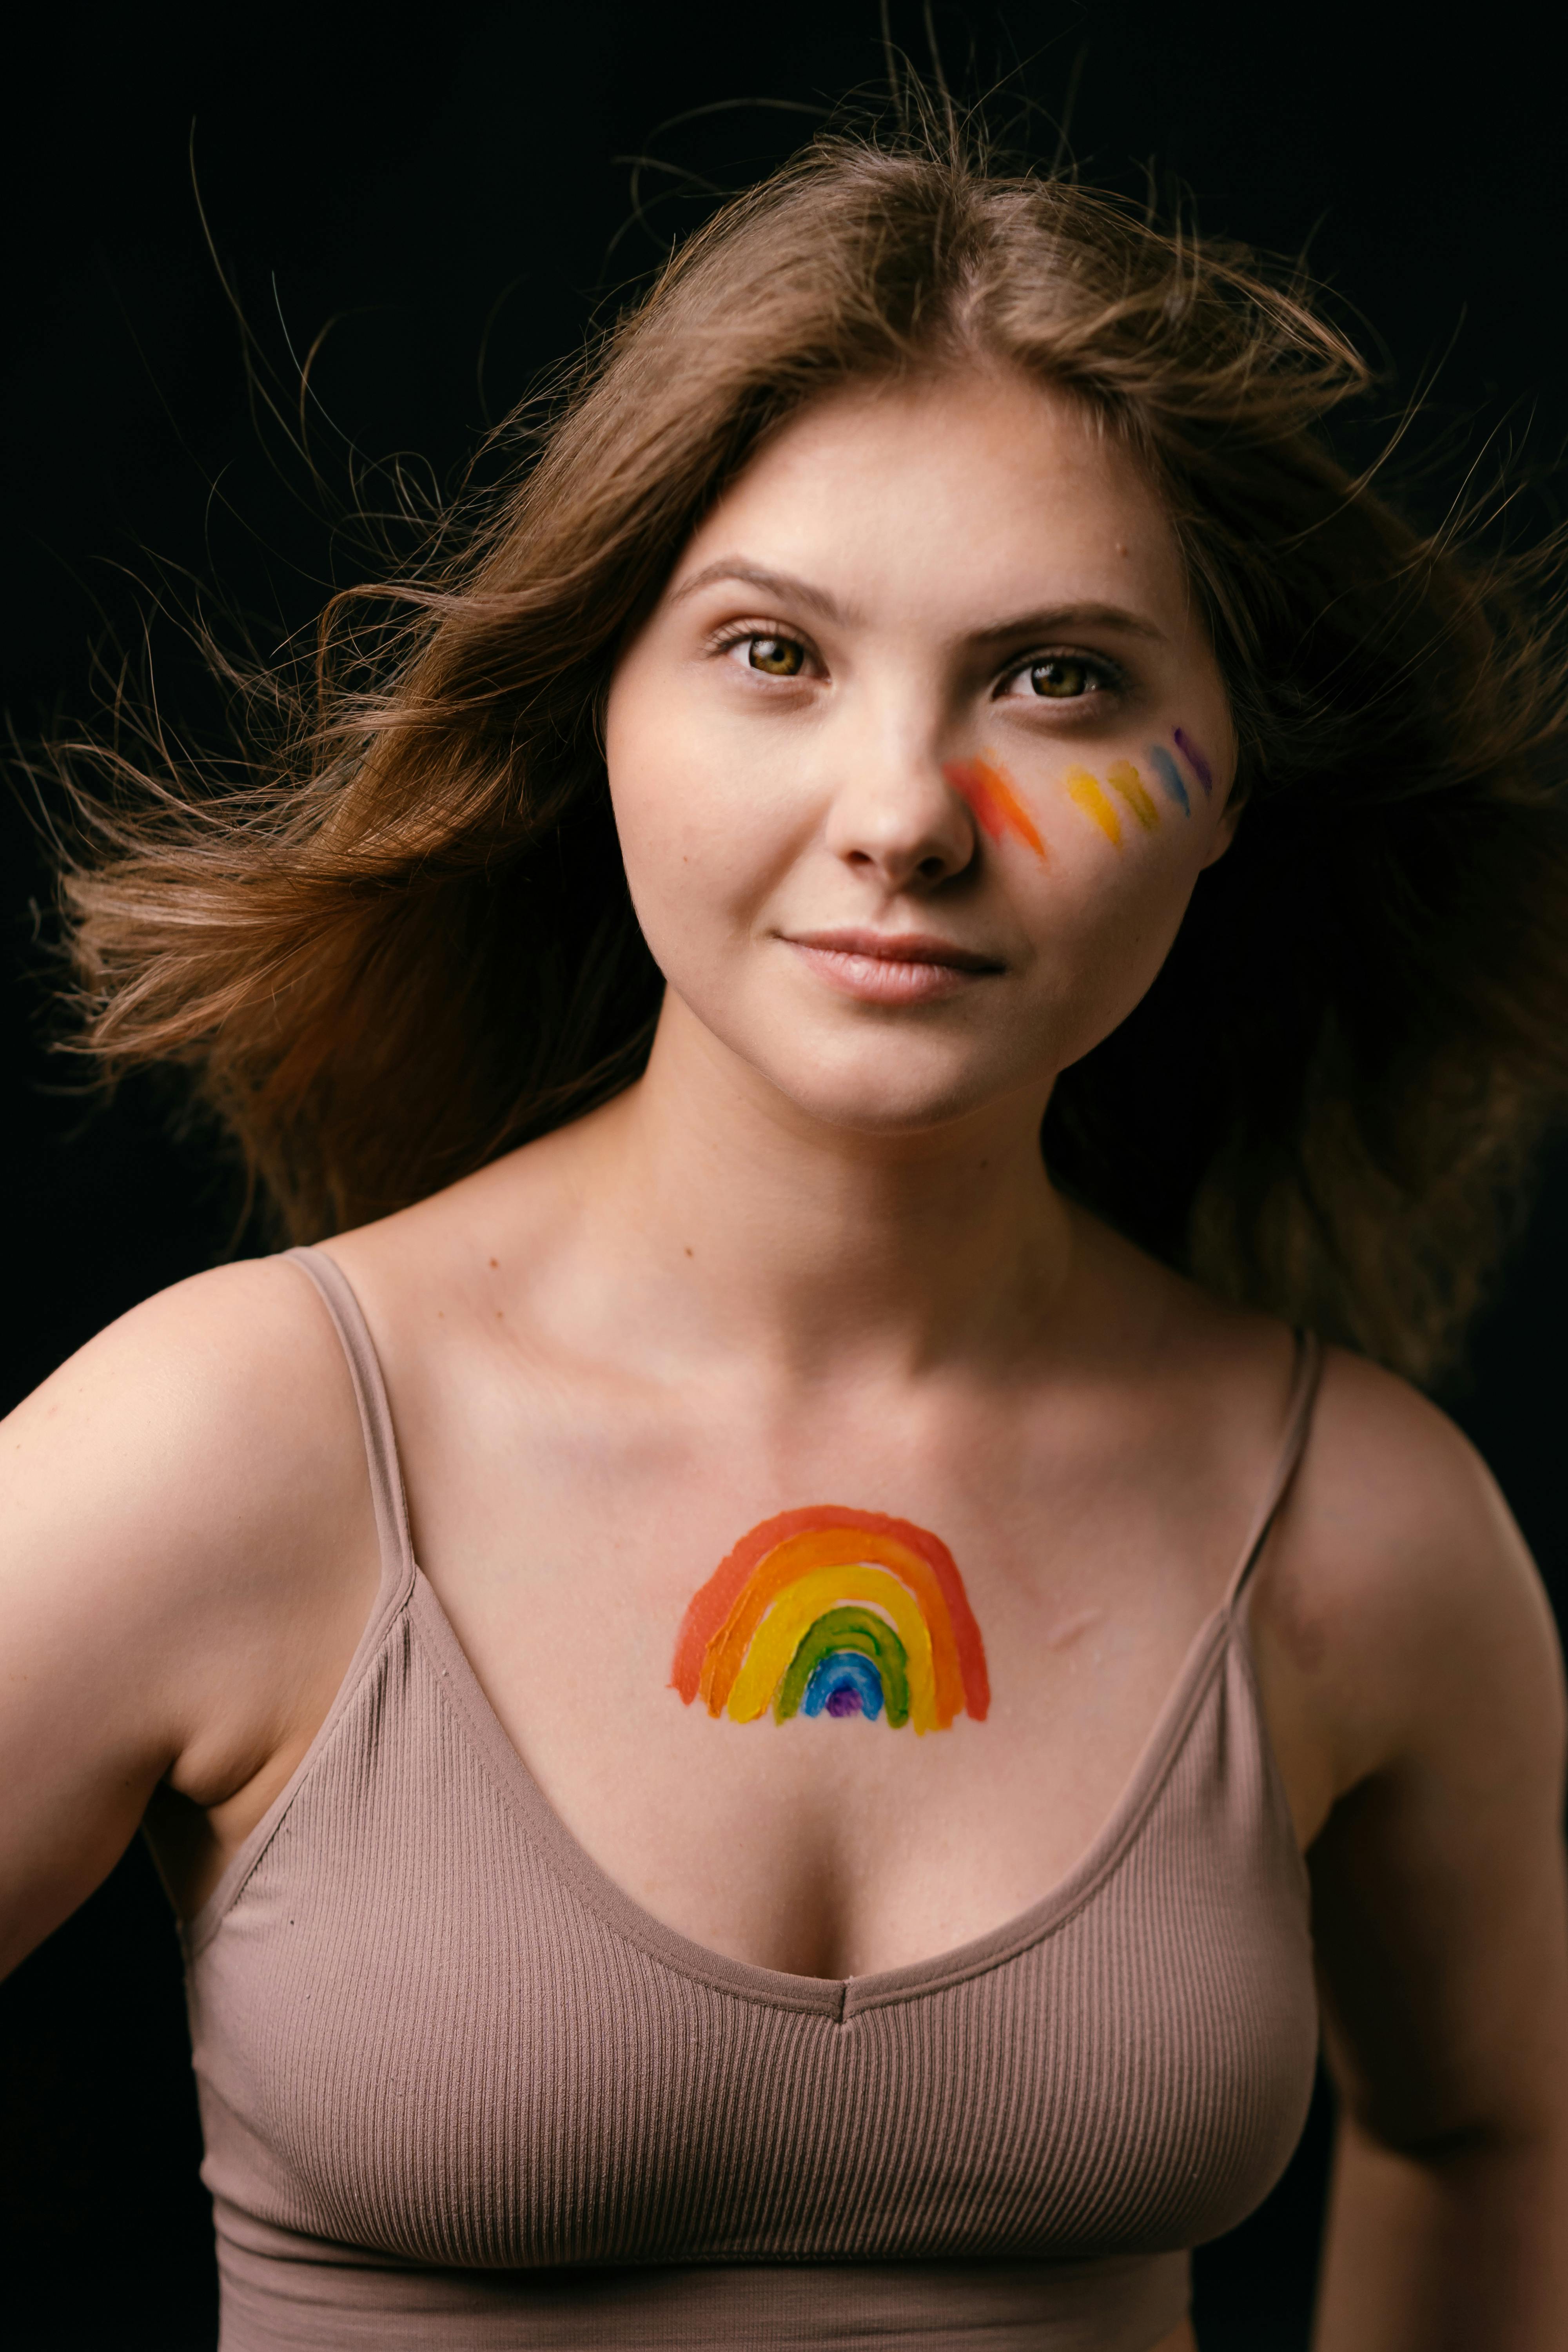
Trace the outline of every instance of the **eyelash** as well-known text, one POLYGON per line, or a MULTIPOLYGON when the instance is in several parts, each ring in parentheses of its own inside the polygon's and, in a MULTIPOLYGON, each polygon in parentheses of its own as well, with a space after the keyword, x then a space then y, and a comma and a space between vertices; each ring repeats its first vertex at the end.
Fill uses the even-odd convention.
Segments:
MULTIPOLYGON (((716 656, 751 643, 777 642, 799 646, 808 660, 816 658, 808 640, 781 625, 762 625, 752 622, 732 625, 716 633, 710 642, 710 651, 716 656)), ((794 679, 785 679, 783 683, 794 683, 794 679)))
POLYGON ((1033 670, 1053 661, 1079 667, 1086 673, 1087 691, 1078 696, 1055 698, 1043 696, 1035 698, 1044 702, 1055 699, 1069 703, 1083 703, 1126 691, 1126 674, 1106 658, 1065 647, 1037 649, 1022 660, 1012 664, 998 680, 994 698, 1004 698, 1005 691, 1033 670))
MULTIPOLYGON (((1126 675, 1107 658, 1060 647, 1037 649, 1026 657, 1010 665, 997 680, 993 699, 1004 698, 1004 690, 1033 669, 1053 659, 1076 664, 1085 671, 1089 683, 1088 691, 1079 696, 1054 698, 1043 696, 1035 698, 1044 703, 1055 699, 1069 703, 1083 703, 1125 691, 1126 675)), ((746 644, 773 642, 798 646, 807 660, 817 659, 808 640, 779 624, 732 623, 710 640, 710 651, 717 656, 746 644)), ((795 684, 795 677, 773 680, 776 684, 795 684)))

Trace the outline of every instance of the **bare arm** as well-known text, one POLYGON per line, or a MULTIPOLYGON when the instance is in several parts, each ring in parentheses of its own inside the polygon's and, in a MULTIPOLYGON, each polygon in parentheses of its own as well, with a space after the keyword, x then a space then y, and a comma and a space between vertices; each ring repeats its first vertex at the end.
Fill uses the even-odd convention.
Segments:
POLYGON ((1427 1743, 1360 1788, 1336 1812, 1313 1860, 1330 2052, 1343 2102, 1317 2342, 1321 2352, 1439 2352, 1447 2346, 1522 2352, 1561 2352, 1568 2338, 1568 1948, 1560 1836, 1561 1736, 1555 1679, 1483 1629, 1439 1701, 1427 1743))
POLYGON ((1310 1854, 1328 2050, 1343 2111, 1314 2346, 1323 2352, 1557 2352, 1568 2342, 1568 1900, 1561 1832, 1565 1716, 1560 1657, 1543 1595, 1518 1533, 1482 1465, 1440 1415, 1365 1367, 1342 1368, 1326 1400, 1317 1495, 1293 1535, 1300 1559, 1290 1617, 1298 1678, 1313 1685, 1332 1735, 1338 1798, 1310 1854))
POLYGON ((121 1853, 160 1784, 189 1816, 190 1893, 198 1900, 231 1846, 270 1799, 328 1706, 375 1589, 363 1471, 351 1389, 330 1325, 294 1268, 266 1264, 228 1268, 153 1299, 89 1344, 0 1425, 0 1974, 10 1969, 88 1895, 121 1853))

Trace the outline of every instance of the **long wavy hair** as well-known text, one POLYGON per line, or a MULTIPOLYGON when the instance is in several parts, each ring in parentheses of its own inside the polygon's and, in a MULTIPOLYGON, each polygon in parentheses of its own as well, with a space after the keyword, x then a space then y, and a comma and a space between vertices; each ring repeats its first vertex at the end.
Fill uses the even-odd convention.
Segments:
POLYGON ((1202 877, 1168 963, 1133 1014, 1058 1082, 1042 1136, 1053 1177, 1144 1246, 1226 1296, 1253 1302, 1426 1378, 1450 1358, 1514 1215, 1533 1150, 1568 1090, 1568 854, 1561 813, 1565 696, 1547 559, 1522 596, 1513 570, 1414 527, 1329 451, 1323 420, 1371 381, 1365 363, 1299 279, 1059 176, 996 169, 968 133, 827 134, 692 234, 651 287, 584 354, 541 424, 530 417, 507 482, 446 517, 423 563, 332 598, 307 669, 248 677, 248 753, 237 773, 77 741, 57 754, 81 822, 61 883, 81 1046, 108 1072, 174 1062, 231 1134, 286 1234, 307 1238, 398 1208, 607 1098, 641 1071, 663 987, 631 911, 611 818, 598 718, 618 650, 701 518, 767 439, 814 399, 847 383, 999 363, 1079 400, 1139 457, 1170 510, 1234 705, 1247 805, 1232 853, 1202 877))

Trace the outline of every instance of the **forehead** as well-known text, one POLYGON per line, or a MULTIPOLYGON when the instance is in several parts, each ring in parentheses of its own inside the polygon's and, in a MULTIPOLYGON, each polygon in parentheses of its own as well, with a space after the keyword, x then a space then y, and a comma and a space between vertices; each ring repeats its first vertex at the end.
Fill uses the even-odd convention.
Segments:
POLYGON ((1170 520, 1146 474, 1121 440, 1079 402, 1012 373, 976 373, 895 386, 851 386, 810 406, 770 442, 708 516, 675 570, 672 590, 721 556, 737 555, 813 582, 850 605, 1020 608, 1042 601, 1139 601, 1172 622, 1187 603, 1184 571, 1170 520))

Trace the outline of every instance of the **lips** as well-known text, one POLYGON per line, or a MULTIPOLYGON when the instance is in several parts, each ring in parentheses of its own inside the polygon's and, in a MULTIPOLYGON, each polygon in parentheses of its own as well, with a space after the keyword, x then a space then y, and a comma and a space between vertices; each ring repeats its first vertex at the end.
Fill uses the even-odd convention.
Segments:
POLYGON ((955 996, 1005 969, 996 959, 931 934, 910 932, 889 933, 863 929, 842 929, 787 936, 785 942, 834 991, 866 1002, 887 1005, 915 1004, 955 996))

